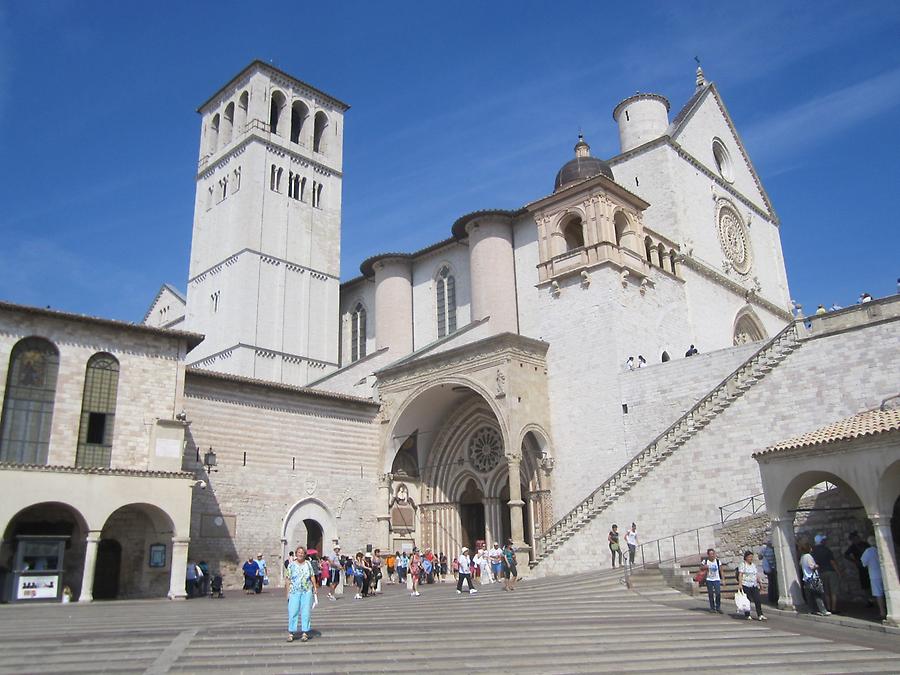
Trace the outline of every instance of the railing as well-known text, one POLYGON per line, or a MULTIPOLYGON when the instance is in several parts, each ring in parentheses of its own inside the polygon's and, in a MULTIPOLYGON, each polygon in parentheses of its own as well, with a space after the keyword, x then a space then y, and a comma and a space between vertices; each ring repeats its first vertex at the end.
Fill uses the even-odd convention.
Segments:
POLYGON ((718 527, 721 523, 714 523, 639 544, 640 562, 632 566, 627 564, 628 552, 623 551, 627 576, 629 568, 645 568, 649 565, 658 566, 663 563, 668 562, 678 563, 679 557, 683 560, 696 554, 699 561, 709 548, 714 548, 714 528, 718 527), (701 535, 706 530, 710 531, 712 535, 707 534, 701 535))
POLYGON ((785 338, 792 334, 796 338, 796 320, 792 320, 775 336, 758 349, 687 411, 616 472, 548 529, 541 539, 542 549, 546 550, 546 541, 565 530, 564 525, 567 520, 576 518, 579 511, 602 492, 606 486, 617 480, 627 477, 629 470, 638 466, 643 456, 652 448, 656 447, 669 435, 676 431, 687 421, 709 404, 719 397, 723 390, 728 394, 735 393, 727 389, 727 385, 733 380, 762 354, 780 343, 785 338))
POLYGON ((719 507, 720 515, 720 520, 722 524, 734 516, 739 514, 748 515, 756 515, 760 510, 764 510, 766 506, 765 498, 763 492, 741 500, 719 507))

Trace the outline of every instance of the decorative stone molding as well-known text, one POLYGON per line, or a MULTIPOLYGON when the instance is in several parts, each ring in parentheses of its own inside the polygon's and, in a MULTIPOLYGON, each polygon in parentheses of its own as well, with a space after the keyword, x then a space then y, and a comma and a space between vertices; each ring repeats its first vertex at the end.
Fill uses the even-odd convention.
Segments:
POLYGON ((581 270, 581 286, 586 289, 590 286, 591 280, 589 272, 586 270, 581 270))
POLYGON ((553 280, 550 285, 550 293, 552 297, 557 298, 561 295, 561 289, 557 280, 553 280))

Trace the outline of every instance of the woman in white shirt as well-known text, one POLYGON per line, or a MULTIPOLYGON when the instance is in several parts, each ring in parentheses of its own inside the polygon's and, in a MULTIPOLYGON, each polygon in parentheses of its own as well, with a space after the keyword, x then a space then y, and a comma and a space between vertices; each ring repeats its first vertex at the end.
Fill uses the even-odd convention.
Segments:
MULTIPOLYGON (((758 574, 757 569, 753 561, 754 557, 752 551, 748 550, 744 552, 743 560, 738 567, 738 580, 746 596, 754 603, 757 616, 759 621, 763 621, 767 618, 762 614, 758 574)), ((745 614, 747 620, 751 619, 750 611, 748 609, 745 614)))
POLYGON ((812 613, 818 615, 826 616, 831 614, 826 609, 824 602, 824 587, 821 579, 818 573, 818 566, 811 554, 811 546, 807 540, 801 546, 800 550, 802 554, 800 560, 800 565, 803 577, 803 587, 807 601, 812 613))

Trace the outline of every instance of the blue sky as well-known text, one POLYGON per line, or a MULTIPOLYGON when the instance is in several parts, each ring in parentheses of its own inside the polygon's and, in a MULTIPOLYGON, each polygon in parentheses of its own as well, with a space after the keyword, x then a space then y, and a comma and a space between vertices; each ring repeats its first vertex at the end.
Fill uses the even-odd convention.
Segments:
POLYGON ((610 112, 618 101, 639 90, 664 94, 677 111, 694 91, 694 55, 701 57, 708 78, 716 81, 782 221, 781 232, 792 295, 811 310, 818 302, 850 304, 863 289, 877 296, 893 293, 900 270, 900 2, 683 3, 517 2, 398 3, 247 3, 5 0, 0 13, 0 299, 139 322, 162 281, 186 287, 199 130, 196 107, 254 58, 266 60, 353 105, 346 118, 342 278, 356 276, 360 260, 381 250, 413 250, 446 237, 457 216, 480 208, 514 208, 550 192, 556 171, 570 156, 579 127, 583 129, 596 156, 611 157, 618 149, 617 131, 610 112))

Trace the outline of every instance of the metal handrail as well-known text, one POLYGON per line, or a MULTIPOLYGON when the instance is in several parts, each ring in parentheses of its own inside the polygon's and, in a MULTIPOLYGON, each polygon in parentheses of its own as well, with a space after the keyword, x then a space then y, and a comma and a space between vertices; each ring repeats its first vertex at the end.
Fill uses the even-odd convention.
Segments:
POLYGON ((796 325, 800 320, 792 320, 777 334, 746 359, 733 371, 672 424, 649 443, 637 454, 572 509, 550 527, 541 538, 542 543, 553 536, 553 531, 571 517, 589 501, 599 494, 608 484, 617 479, 625 476, 630 468, 638 463, 640 459, 652 447, 656 446, 669 434, 681 425, 696 412, 700 410, 705 404, 718 396, 721 390, 756 358, 776 345, 792 331, 796 337, 796 325))
POLYGON ((723 524, 733 516, 737 514, 749 512, 749 515, 754 515, 761 510, 765 509, 766 505, 764 493, 760 493, 719 507, 721 524, 723 524), (726 510, 735 506, 739 507, 729 510, 726 515, 726 510))

